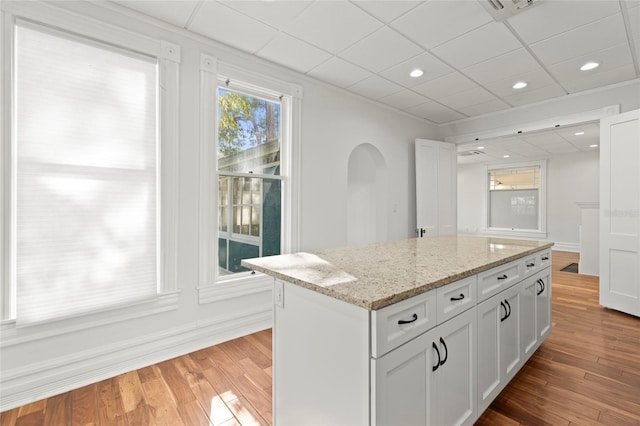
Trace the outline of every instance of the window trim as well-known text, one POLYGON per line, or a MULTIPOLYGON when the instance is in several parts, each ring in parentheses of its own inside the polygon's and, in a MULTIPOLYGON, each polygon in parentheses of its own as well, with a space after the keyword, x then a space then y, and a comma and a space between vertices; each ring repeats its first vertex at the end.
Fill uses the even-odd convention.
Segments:
POLYGON ((519 238, 536 238, 538 239, 547 237, 547 211, 546 207, 547 191, 547 160, 539 160, 530 162, 495 164, 486 165, 483 182, 483 225, 482 234, 500 236, 519 238), (490 214, 490 205, 489 172, 496 170, 530 168, 539 166, 540 172, 538 224, 538 228, 534 230, 524 229, 495 228, 489 226, 490 214))
MULTIPOLYGON (((49 321, 62 324, 82 318, 83 329, 126 320, 134 316, 144 316, 178 308, 177 259, 178 191, 179 73, 181 50, 178 45, 132 32, 85 16, 79 20, 77 14, 63 9, 53 4, 29 4, 33 2, 14 2, 3 5, 0 25, 3 41, 1 48, 5 57, 4 66, 0 71, 0 93, 2 97, 0 104, 0 136, 5 142, 0 150, 0 164, 3 170, 0 176, 0 266, 2 270, 0 281, 3 302, 0 308, 0 323, 3 329, 15 326, 15 292, 11 285, 13 270, 12 250, 15 196, 15 188, 13 164, 15 149, 14 68, 14 41, 15 27, 19 21, 43 31, 63 34, 89 44, 94 43, 111 46, 116 50, 129 51, 158 59, 159 160, 160 165, 158 202, 159 220, 159 250, 158 259, 159 287, 157 295, 147 300, 126 302, 121 305, 49 321), (130 311, 135 304, 135 313, 119 315, 130 311)), ((53 331, 43 333, 48 337, 53 331)))
POLYGON ((243 291, 234 293, 244 295, 265 291, 265 281, 261 274, 246 272, 235 273, 222 279, 217 276, 218 263, 211 259, 217 259, 217 221, 218 175, 237 175, 233 172, 218 172, 215 162, 216 148, 212 141, 217 140, 217 119, 210 119, 217 116, 217 90, 220 82, 229 88, 258 95, 288 103, 281 116, 283 133, 281 151, 280 176, 254 174, 253 177, 263 177, 282 180, 283 197, 287 200, 282 207, 282 223, 289 225, 282 228, 281 253, 296 252, 299 246, 299 150, 296 142, 300 140, 300 127, 302 88, 295 84, 288 83, 229 64, 220 62, 213 56, 202 52, 200 62, 200 153, 199 266, 198 282, 199 300, 201 304, 214 302, 230 298, 226 293, 233 294, 233 287, 242 287, 243 291))

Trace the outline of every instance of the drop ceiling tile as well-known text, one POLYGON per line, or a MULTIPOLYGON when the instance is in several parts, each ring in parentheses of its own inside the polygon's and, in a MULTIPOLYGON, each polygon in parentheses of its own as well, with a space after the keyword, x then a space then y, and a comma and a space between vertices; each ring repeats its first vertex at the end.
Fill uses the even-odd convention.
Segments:
POLYGON ((259 49, 268 41, 277 35, 277 31, 271 27, 264 24, 238 12, 222 4, 212 1, 205 1, 202 5, 188 27, 189 30, 211 38, 226 44, 254 54, 259 49), (242 31, 237 30, 242 27, 242 31))
POLYGON ((618 1, 584 1, 580 2, 566 1, 545 1, 537 4, 523 12, 510 18, 508 22, 522 38, 526 43, 533 43, 576 28, 621 11, 618 1))
POLYGON ((458 110, 462 108, 496 100, 495 96, 484 89, 480 87, 474 87, 473 89, 446 96, 438 99, 439 102, 455 110, 458 110))
POLYGON ((561 82, 568 82, 590 76, 625 65, 632 64, 632 59, 629 44, 626 42, 597 52, 591 52, 585 55, 575 57, 548 67, 549 71, 561 82), (590 61, 595 61, 601 65, 593 70, 586 71, 582 71, 578 68, 590 61))
POLYGON ((636 72, 633 63, 614 68, 607 67, 597 73, 584 75, 582 78, 576 79, 569 79, 561 82, 566 89, 571 93, 575 93, 581 91, 604 86, 637 78, 636 77, 636 72))
POLYGON ((413 10, 390 24, 393 28, 424 47, 430 49, 494 20, 477 1, 428 1, 413 10))
POLYGON ((577 148, 570 144, 566 142, 565 143, 556 145, 549 145, 544 148, 544 150, 552 154, 570 153, 579 151, 577 148))
POLYGON ((330 58, 329 54, 309 44, 292 37, 282 33, 257 52, 257 55, 264 58, 301 72, 306 73, 321 63, 330 58))
POLYGON ((226 0, 220 2, 242 13, 262 22, 273 26, 277 28, 281 28, 292 20, 313 2, 309 1, 300 0, 292 1, 256 1, 252 0, 234 1, 226 0))
POLYGON ((432 101, 406 109, 406 111, 414 115, 424 118, 433 122, 439 124, 464 118, 465 116, 441 104, 432 101))
POLYGON ((355 4, 382 21, 388 23, 412 9, 421 3, 421 1, 413 1, 395 0, 391 1, 387 0, 374 1, 368 0, 366 1, 355 1, 354 4, 355 4))
POLYGON ((479 83, 484 85, 510 77, 537 70, 541 70, 540 66, 525 48, 521 48, 467 67, 462 70, 466 75, 479 83))
POLYGON ((428 102, 429 100, 423 96, 409 90, 404 90, 397 92, 379 99, 379 101, 386 104, 402 110, 405 110, 414 106, 428 102))
POLYGON ((347 88, 347 90, 351 91, 372 99, 378 99, 403 90, 403 87, 382 78, 376 75, 373 75, 347 88))
POLYGON ((459 108, 458 111, 466 115, 471 116, 475 116, 489 113, 507 109, 511 106, 503 101, 498 99, 495 99, 490 101, 481 103, 474 105, 459 108))
POLYGON ((171 2, 155 0, 146 1, 132 0, 126 0, 122 1, 118 0, 117 3, 145 14, 180 27, 184 27, 188 21, 199 2, 198 0, 185 0, 178 2, 171 2))
POLYGON ((541 148, 542 149, 546 149, 545 146, 567 143, 566 140, 559 135, 555 133, 551 132, 538 132, 534 133, 530 133, 521 135, 520 138, 528 143, 541 148))
POLYGON ((428 81, 445 75, 453 72, 453 69, 427 52, 424 53, 399 64, 381 73, 381 75, 406 87, 410 88, 428 81), (417 67, 425 72, 423 76, 415 78, 409 76, 409 72, 417 67))
POLYGON ((572 144, 577 143, 585 139, 589 141, 593 140, 594 138, 599 139, 600 133, 600 129, 599 122, 592 122, 579 125, 562 127, 554 130, 553 132, 572 144), (584 134, 578 135, 575 134, 580 132, 584 134))
POLYGON ((567 94, 561 87, 554 83, 551 85, 522 92, 507 96, 506 95, 503 99, 513 105, 517 106, 549 99, 565 95, 567 94))
POLYGON ((387 27, 384 27, 356 43, 339 54, 340 57, 373 72, 379 72, 387 69, 400 62, 405 61, 424 52, 423 49, 417 45, 409 41, 387 27))
POLYGON ((308 75, 330 83, 342 88, 350 86, 372 75, 370 72, 351 64, 337 57, 332 57, 332 58, 309 71, 308 75))
POLYGON ((431 50, 432 53, 447 63, 458 68, 464 68, 469 66, 501 55, 510 51, 522 48, 522 45, 510 31, 502 23, 492 22, 445 43, 431 50))
POLYGON ((501 80, 487 83, 484 86, 490 91, 498 96, 503 97, 522 95, 528 92, 556 84, 549 74, 540 67, 536 70, 508 77, 501 80), (515 83, 520 81, 528 83, 526 87, 521 89, 514 89, 513 86, 515 83))
POLYGON ((532 52, 548 67, 567 60, 618 45, 627 41, 626 33, 621 14, 619 13, 589 24, 572 30, 531 45, 532 52))
POLYGON ((342 1, 321 1, 315 2, 301 13, 285 27, 285 32, 295 37, 335 54, 383 26, 381 22, 359 8, 348 2, 342 1))
POLYGON ((548 158, 550 154, 546 151, 540 150, 536 150, 534 151, 524 152, 520 152, 519 155, 520 155, 528 160, 541 159, 548 158))
POLYGON ((449 74, 413 87, 413 90, 430 98, 436 100, 453 94, 470 90, 478 86, 477 84, 457 71, 449 74))

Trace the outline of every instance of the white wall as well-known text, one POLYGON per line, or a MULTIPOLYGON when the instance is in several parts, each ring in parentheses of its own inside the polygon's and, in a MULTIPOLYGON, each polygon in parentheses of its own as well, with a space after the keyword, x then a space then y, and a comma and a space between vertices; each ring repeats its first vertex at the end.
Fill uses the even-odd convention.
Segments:
MULTIPOLYGON (((2 361, 0 369, 1 410, 7 409, 124 372, 271 326, 271 297, 269 284, 249 294, 238 294, 223 288, 215 301, 201 304, 198 298, 198 198, 199 170, 198 121, 200 53, 206 53, 228 63, 302 86, 304 94, 302 105, 302 138, 300 142, 300 251, 347 245, 347 172, 349 155, 356 146, 366 142, 375 146, 385 159, 389 180, 387 187, 388 239, 412 237, 415 226, 415 198, 413 144, 415 138, 432 138, 437 130, 423 121, 409 117, 257 58, 168 26, 135 14, 122 14, 123 9, 113 5, 82 2, 54 2, 55 7, 78 11, 78 19, 96 18, 103 22, 177 44, 181 47, 180 88, 179 205, 177 277, 180 290, 175 306, 154 315, 135 318, 135 308, 107 312, 81 320, 73 319, 17 329, 12 322, 0 324, 2 361)), ((17 2, 20 7, 42 12, 44 6, 34 2, 17 2)), ((2 8, 19 7, 3 1, 2 8)))
MULTIPOLYGON (((575 202, 597 202, 599 198, 599 152, 595 150, 587 152, 559 155, 549 158, 547 165, 547 239, 555 242, 558 249, 577 251, 579 246, 580 209, 575 202)), ((483 200, 483 183, 486 179, 486 166, 477 164, 458 165, 458 230, 463 233, 479 233, 485 226, 482 222, 484 205, 483 200)))

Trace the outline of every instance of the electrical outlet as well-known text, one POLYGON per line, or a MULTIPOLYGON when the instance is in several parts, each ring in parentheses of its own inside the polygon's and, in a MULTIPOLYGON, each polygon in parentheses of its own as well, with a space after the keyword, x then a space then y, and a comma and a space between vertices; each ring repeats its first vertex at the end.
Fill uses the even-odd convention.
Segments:
POLYGON ((275 305, 283 308, 284 306, 284 286, 283 282, 279 281, 275 281, 274 292, 274 303, 275 305))

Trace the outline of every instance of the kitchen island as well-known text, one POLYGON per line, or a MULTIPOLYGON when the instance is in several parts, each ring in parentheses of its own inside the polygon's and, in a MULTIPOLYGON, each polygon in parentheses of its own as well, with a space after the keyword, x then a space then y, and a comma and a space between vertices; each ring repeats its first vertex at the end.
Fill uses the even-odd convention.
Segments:
POLYGON ((242 265, 274 277, 273 377, 274 421, 277 425, 327 424, 472 424, 550 332, 551 242, 512 240, 473 236, 451 235, 398 241, 336 249, 244 260, 242 265))

